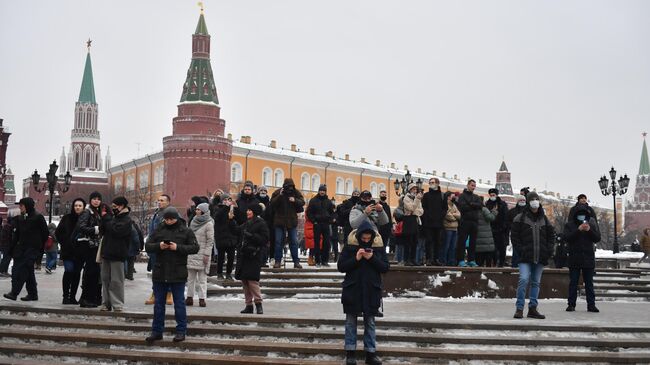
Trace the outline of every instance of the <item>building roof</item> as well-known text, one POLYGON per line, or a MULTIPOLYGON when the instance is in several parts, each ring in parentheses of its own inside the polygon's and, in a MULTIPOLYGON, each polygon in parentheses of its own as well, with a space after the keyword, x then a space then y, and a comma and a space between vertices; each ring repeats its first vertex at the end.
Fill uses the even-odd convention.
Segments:
POLYGON ((645 138, 645 134, 644 133, 644 138, 641 156, 639 171, 638 175, 650 175, 650 163, 648 157, 648 152, 645 138))
POLYGON ((199 35, 209 35, 203 13, 201 13, 197 25, 196 29, 194 34, 199 35))
MULTIPOLYGON (((194 52, 197 46, 195 41, 193 47, 193 56, 188 70, 186 80, 183 85, 183 89, 180 101, 181 103, 192 102, 206 102, 218 105, 219 104, 217 92, 209 57, 207 59, 204 55, 196 56, 194 52)), ((199 21, 193 38, 197 36, 209 36, 203 13, 199 16, 199 21)), ((208 38, 205 42, 210 42, 208 38)), ((209 48, 206 47, 206 53, 209 48)))
POLYGON ((5 191, 5 194, 15 194, 15 186, 13 178, 11 179, 5 179, 4 187, 5 191))
POLYGON ((89 103, 96 104, 93 77, 91 61, 90 53, 88 51, 86 59, 80 92, 78 102, 81 103, 89 103))
POLYGON ((505 161, 502 161, 502 163, 499 169, 499 172, 508 172, 508 169, 505 163, 505 161))

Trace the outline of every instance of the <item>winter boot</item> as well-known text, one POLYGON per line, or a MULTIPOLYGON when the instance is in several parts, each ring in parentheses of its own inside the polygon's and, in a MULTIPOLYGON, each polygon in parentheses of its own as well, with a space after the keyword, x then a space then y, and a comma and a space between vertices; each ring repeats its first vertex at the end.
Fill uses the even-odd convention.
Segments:
POLYGON ((365 362, 366 364, 375 365, 381 365, 382 363, 381 361, 376 354, 377 353, 371 352, 366 352, 366 357, 365 362))
POLYGON ((531 318, 540 319, 545 319, 545 316, 537 311, 537 307, 529 307, 527 317, 531 318))
POLYGON ((459 261, 458 266, 461 267, 467 267, 467 265, 465 261, 464 260, 460 260, 462 261, 459 261))
POLYGON ((470 267, 478 267, 478 264, 474 261, 470 261, 467 265, 470 267))
POLYGON ((295 262, 294 264, 294 268, 297 269, 301 269, 303 268, 301 264, 299 262, 295 262))
POLYGON ((349 350, 347 351, 346 352, 346 360, 345 364, 348 365, 355 365, 357 364, 355 355, 355 351, 349 350))
POLYGON ((145 301, 145 305, 153 305, 155 302, 155 298, 153 292, 152 292, 149 298, 145 301))
POLYGON ((311 256, 309 256, 307 262, 308 262, 308 266, 315 266, 316 264, 314 258, 311 256))
POLYGON ((260 303, 255 303, 256 313, 259 314, 263 314, 263 309, 261 301, 260 303))
POLYGON ((598 313, 599 311, 599 309, 594 305, 590 305, 592 306, 588 306, 588 312, 598 313))
POLYGON ((193 306, 193 298, 191 297, 187 297, 185 301, 186 306, 193 306))
POLYGON ((523 309, 517 309, 513 317, 514 318, 519 319, 523 318, 523 309))
POLYGON ((281 262, 279 261, 275 261, 273 268, 277 269, 280 268, 281 268, 281 262))
POLYGON ((202 307, 206 307, 206 303, 205 299, 199 299, 199 306, 202 307))
POLYGON ((567 312, 574 312, 575 310, 575 306, 573 305, 568 305, 566 309, 567 312))
POLYGON ((252 314, 253 312, 253 305, 246 305, 246 307, 241 311, 239 312, 242 314, 252 314))
POLYGON ((152 344, 155 341, 161 340, 163 339, 163 335, 159 333, 154 333, 152 332, 149 336, 145 338, 145 340, 148 344, 152 344))

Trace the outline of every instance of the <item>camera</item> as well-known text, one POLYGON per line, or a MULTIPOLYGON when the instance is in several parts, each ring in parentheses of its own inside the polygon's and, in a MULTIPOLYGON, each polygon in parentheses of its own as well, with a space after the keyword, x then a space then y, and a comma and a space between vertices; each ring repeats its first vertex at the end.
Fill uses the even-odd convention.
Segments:
POLYGON ((169 240, 164 240, 163 242, 166 244, 170 244, 172 242, 169 240))
POLYGON ((364 248, 364 250, 366 253, 370 253, 373 252, 373 249, 371 248, 364 248))

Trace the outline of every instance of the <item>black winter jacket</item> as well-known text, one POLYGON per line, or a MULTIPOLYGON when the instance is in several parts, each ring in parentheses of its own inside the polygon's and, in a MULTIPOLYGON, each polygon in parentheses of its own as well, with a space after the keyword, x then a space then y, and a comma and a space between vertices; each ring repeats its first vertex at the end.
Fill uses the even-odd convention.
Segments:
POLYGON ((376 234, 370 224, 366 220, 359 228, 354 236, 349 237, 347 244, 341 252, 337 265, 339 272, 345 273, 341 301, 343 305, 344 313, 357 315, 366 314, 380 317, 384 316, 379 310, 381 303, 383 288, 381 274, 388 272, 390 266, 383 245, 374 239, 376 234), (372 258, 368 260, 362 258, 358 262, 355 255, 360 248, 370 248, 374 251, 372 258), (369 243, 363 243, 360 238, 363 232, 372 233, 372 238, 369 243))
POLYGON ((509 211, 507 203, 503 201, 500 197, 496 197, 496 201, 487 200, 485 205, 489 210, 493 210, 496 206, 497 212, 496 219, 491 222, 491 228, 493 233, 502 233, 506 231, 508 226, 507 217, 509 211))
POLYGON ((246 212, 250 206, 255 205, 259 205, 260 201, 253 194, 249 195, 244 195, 246 194, 241 193, 239 199, 235 202, 237 203, 238 211, 235 215, 235 218, 238 224, 240 225, 245 223, 247 219, 246 216, 246 212))
POLYGON ((133 231, 132 221, 129 214, 131 209, 125 208, 115 216, 107 214, 102 218, 102 225, 101 230, 103 234, 103 239, 101 251, 101 257, 106 260, 111 261, 125 261, 129 256, 129 250, 132 240, 132 229, 133 231))
POLYGON ((174 225, 161 224, 148 238, 145 247, 147 253, 156 253, 156 259, 152 275, 152 281, 156 282, 173 283, 183 283, 187 281, 188 274, 187 265, 187 256, 198 253, 200 247, 197 242, 194 233, 185 225, 183 221, 178 220, 174 225), (160 250, 160 243, 167 240, 177 243, 177 251, 165 250, 160 250))
POLYGON ((334 212, 334 206, 329 198, 326 196, 315 195, 309 202, 306 213, 307 216, 312 223, 330 224, 333 218, 334 212))
POLYGON ((68 214, 64 215, 57 227, 55 233, 56 239, 60 245, 60 252, 61 260, 69 260, 73 259, 79 255, 79 251, 75 249, 77 244, 74 236, 76 227, 80 216, 73 212, 68 214))
POLYGON ((478 223, 479 215, 482 209, 483 205, 479 196, 465 189, 462 194, 458 197, 457 204, 458 208, 461 213, 461 218, 460 225, 465 221, 478 223))
POLYGON ((272 195, 270 204, 273 211, 273 226, 289 229, 297 227, 298 223, 297 215, 298 211, 302 212, 304 209, 305 201, 300 191, 296 189, 292 179, 286 178, 283 186, 284 192, 281 193, 281 189, 275 190, 272 195), (293 202, 288 199, 291 197, 295 198, 293 202))
POLYGON ((569 258, 568 259, 568 268, 595 268, 595 244, 601 240, 601 236, 597 222, 592 216, 589 220, 590 231, 580 231, 578 228, 581 223, 574 219, 568 221, 565 225, 563 233, 563 238, 567 241, 569 258))
POLYGON ((522 263, 539 263, 544 265, 548 265, 548 259, 552 256, 555 238, 555 232, 545 215, 543 209, 539 208, 538 212, 534 213, 528 208, 514 218, 511 232, 511 236, 513 247, 517 252, 522 263))
POLYGON ((422 226, 429 228, 443 228, 443 220, 446 214, 447 209, 447 205, 445 201, 443 201, 443 197, 440 189, 436 190, 429 189, 429 191, 423 194, 422 205, 424 212, 422 219, 422 226))
POLYGON ((358 197, 352 197, 347 199, 340 204, 337 208, 337 221, 339 226, 346 228, 350 231, 352 230, 349 217, 352 210, 360 200, 358 197))
POLYGON ((34 211, 27 214, 19 216, 15 222, 15 227, 13 237, 14 245, 12 253, 12 258, 31 257, 37 258, 42 253, 45 243, 49 236, 49 232, 46 221, 42 215, 34 211))
POLYGON ((98 209, 93 208, 90 204, 80 216, 77 224, 75 236, 78 243, 86 245, 92 248, 98 248, 100 236, 99 228, 101 225, 101 218, 98 209))
MULTIPOLYGON (((215 240, 215 244, 217 248, 225 248, 236 247, 238 242, 239 230, 235 219, 229 219, 228 214, 230 210, 230 207, 223 204, 219 204, 216 209, 213 218, 214 222, 215 240)), ((235 208, 233 213, 236 214, 237 209, 235 208)))
POLYGON ((262 217, 256 216, 245 223, 240 227, 242 235, 242 244, 240 248, 237 252, 237 260, 235 272, 235 278, 238 280, 246 280, 259 281, 262 262, 262 250, 266 245, 269 240, 269 231, 268 226, 262 217))

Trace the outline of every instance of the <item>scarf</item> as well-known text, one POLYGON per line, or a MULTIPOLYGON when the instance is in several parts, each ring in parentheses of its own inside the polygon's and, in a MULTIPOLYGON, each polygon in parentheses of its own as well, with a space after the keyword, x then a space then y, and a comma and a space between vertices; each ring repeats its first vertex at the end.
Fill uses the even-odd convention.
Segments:
POLYGON ((213 221, 212 217, 208 214, 205 214, 201 215, 195 215, 190 224, 190 226, 191 230, 195 232, 210 221, 213 221))

